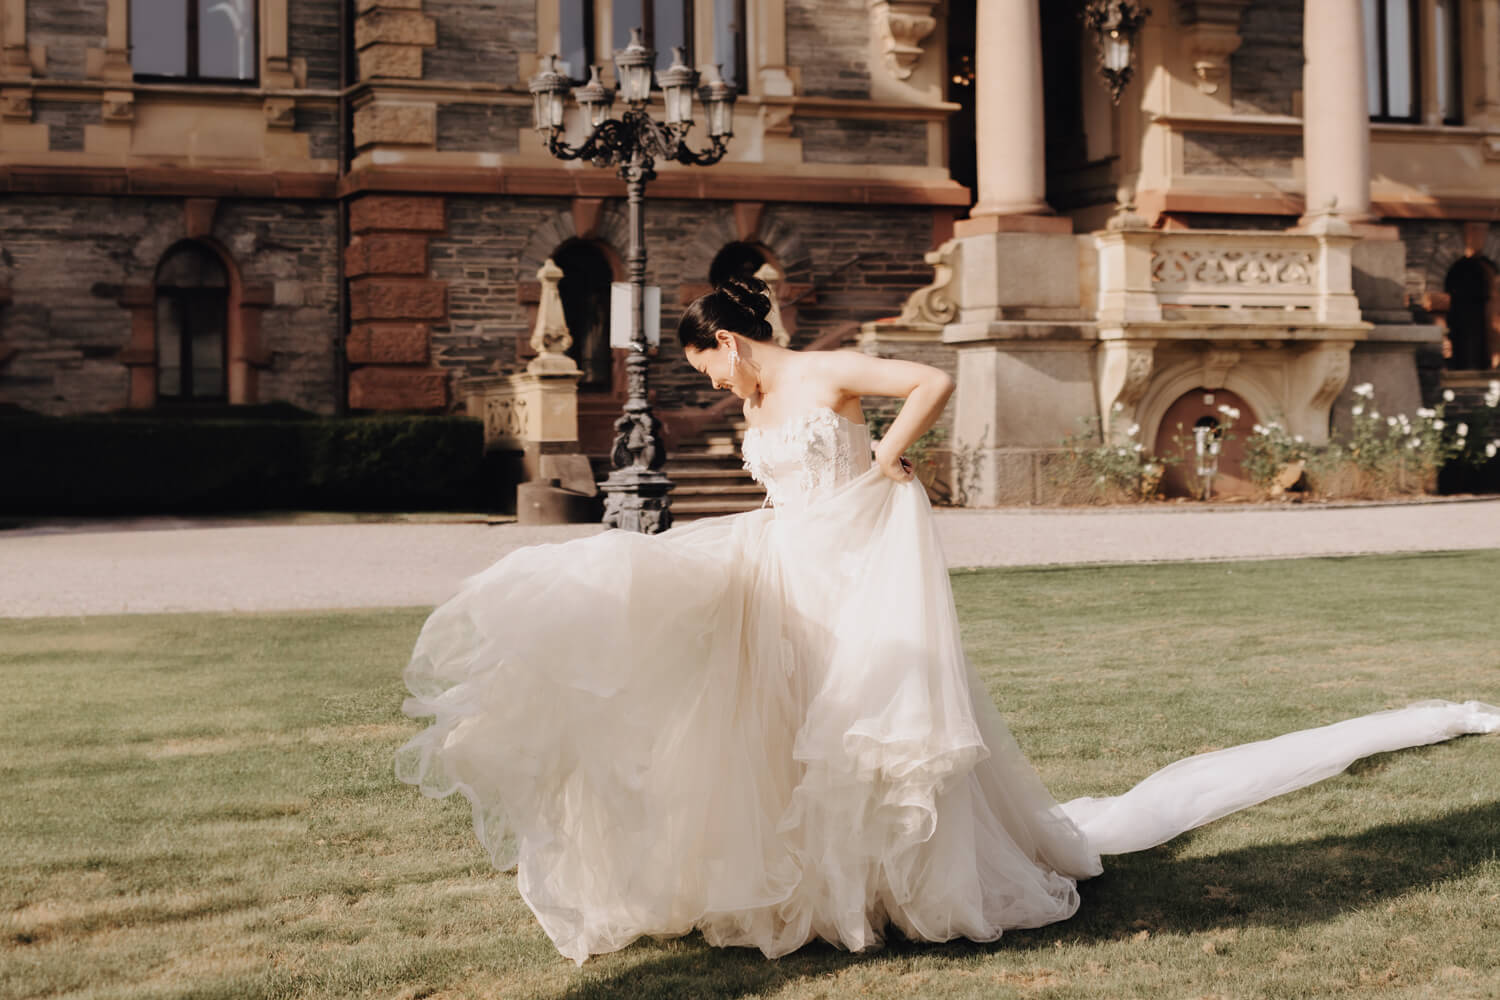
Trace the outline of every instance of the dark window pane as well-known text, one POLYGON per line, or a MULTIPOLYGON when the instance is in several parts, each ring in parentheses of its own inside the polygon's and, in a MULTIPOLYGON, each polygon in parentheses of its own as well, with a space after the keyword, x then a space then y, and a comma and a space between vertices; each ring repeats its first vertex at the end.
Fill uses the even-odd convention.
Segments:
POLYGON ((188 31, 187 22, 187 0, 131 0, 130 8, 131 26, 131 59, 134 73, 142 75, 184 76, 187 72, 188 31))
POLYGON ((693 48, 691 38, 691 15, 689 7, 691 0, 653 0, 654 47, 657 52, 656 69, 662 72, 672 64, 672 47, 681 46, 685 49, 686 61, 690 66, 693 61, 693 48))
POLYGON ((249 80, 256 77, 255 56, 256 25, 253 0, 197 0, 199 16, 199 75, 206 78, 249 80))
POLYGON ((223 368, 224 336, 223 326, 225 303, 222 295, 210 291, 193 296, 188 312, 191 337, 191 396, 198 399, 224 397, 224 372, 223 368))
POLYGON ((588 78, 588 64, 590 60, 588 48, 587 29, 592 25, 590 14, 594 0, 562 0, 559 11, 559 55, 566 72, 572 79, 582 81, 588 78))
POLYGON ((1381 67, 1384 57, 1379 41, 1380 35, 1380 0, 1363 0, 1364 16, 1365 57, 1369 114, 1374 118, 1383 115, 1383 101, 1381 67))
POLYGON ((158 297, 156 305, 157 387, 158 395, 165 398, 177 398, 181 393, 181 374, 180 367, 181 347, 179 314, 174 301, 167 296, 158 297))
POLYGON ((1436 97, 1441 118, 1447 123, 1458 123, 1462 120, 1459 39, 1457 21, 1459 13, 1453 0, 1437 0, 1435 7, 1435 17, 1436 21, 1433 54, 1435 62, 1437 89, 1436 97))
POLYGON ((714 17, 714 62, 721 65, 723 78, 739 87, 745 82, 741 64, 741 55, 745 28, 743 23, 744 9, 744 0, 715 0, 714 17))
POLYGON ((1386 32, 1387 115, 1394 118, 1407 118, 1415 115, 1415 99, 1412 52, 1413 39, 1409 0, 1385 0, 1386 32))
MULTIPOLYGON (((612 12, 613 23, 612 32, 612 50, 624 49, 628 43, 631 29, 645 26, 644 10, 642 0, 614 0, 612 12)), ((650 44, 649 37, 645 40, 650 44)))

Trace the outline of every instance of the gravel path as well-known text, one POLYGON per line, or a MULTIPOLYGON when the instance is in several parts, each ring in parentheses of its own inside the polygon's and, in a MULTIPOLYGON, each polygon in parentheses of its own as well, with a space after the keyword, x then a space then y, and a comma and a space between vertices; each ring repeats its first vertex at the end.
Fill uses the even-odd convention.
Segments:
MULTIPOLYGON (((325 518, 311 523, 218 522, 165 519, 81 524, 58 522, 0 532, 0 618, 183 611, 250 611, 436 605, 452 593, 460 581, 517 547, 591 535, 597 526, 522 527, 512 523, 456 522, 433 518, 372 522, 325 518)), ((938 512, 938 525, 950 563, 956 567, 1237 559, 1500 548, 1500 499, 1412 504, 1298 508, 1246 507, 1159 507, 1095 510, 1018 509, 938 512)))

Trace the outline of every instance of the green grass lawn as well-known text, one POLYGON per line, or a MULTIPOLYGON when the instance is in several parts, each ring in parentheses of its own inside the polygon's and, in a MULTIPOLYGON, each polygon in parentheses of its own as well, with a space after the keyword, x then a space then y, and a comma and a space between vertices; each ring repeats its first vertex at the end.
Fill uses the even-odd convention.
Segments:
MULTIPOLYGON (((471 832, 466 802, 427 800, 392 777, 391 753, 418 726, 399 715, 401 669, 427 609, 342 613, 144 616, 0 621, 0 789, 0 995, 118 998, 735 997, 1492 997, 1500 995, 1500 737, 1476 738, 1374 758, 1331 780, 1228 818, 1150 852, 1106 860, 1106 875, 1082 885, 1083 909, 1072 921, 985 945, 900 943, 860 956, 817 945, 778 961, 706 947, 699 938, 643 943, 577 968, 555 953, 518 897, 512 876, 491 870, 471 832)), ((970 652, 1019 738, 1058 797, 1119 792, 1176 757, 1431 697, 1500 701, 1500 660, 1495 607, 1500 551, 1454 555, 959 573, 953 578, 970 652)))

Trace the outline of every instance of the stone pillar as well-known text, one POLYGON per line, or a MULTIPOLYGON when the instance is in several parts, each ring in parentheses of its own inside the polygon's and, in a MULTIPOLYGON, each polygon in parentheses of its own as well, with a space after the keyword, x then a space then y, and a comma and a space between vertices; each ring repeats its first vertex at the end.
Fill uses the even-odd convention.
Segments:
POLYGON ((421 196, 374 195, 357 198, 350 206, 351 243, 344 251, 349 287, 351 325, 344 351, 352 368, 349 378, 349 406, 354 409, 389 410, 441 410, 448 402, 446 374, 429 363, 429 324, 446 319, 446 283, 428 278, 427 244, 431 234, 445 232, 444 206, 441 198, 421 196))
POLYGON ((1307 216, 1327 210, 1333 198, 1335 213, 1348 222, 1370 221, 1370 138, 1362 0, 1305 0, 1303 30, 1305 62, 1304 69, 1303 107, 1306 207, 1307 216))
POLYGON ((977 5, 975 87, 979 201, 971 213, 975 218, 1052 214, 1045 201, 1044 116, 1042 82, 1039 0, 985 0, 977 5))

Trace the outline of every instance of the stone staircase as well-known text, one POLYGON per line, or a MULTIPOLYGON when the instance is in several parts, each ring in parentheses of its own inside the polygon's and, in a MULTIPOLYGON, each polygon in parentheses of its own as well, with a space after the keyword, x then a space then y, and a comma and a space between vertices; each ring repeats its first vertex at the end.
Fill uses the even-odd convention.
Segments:
POLYGON ((741 512, 758 508, 765 502, 765 492, 742 466, 740 450, 745 424, 737 418, 727 418, 704 427, 698 435, 683 441, 669 455, 665 470, 674 483, 671 510, 675 521, 684 522, 704 517, 741 512))

